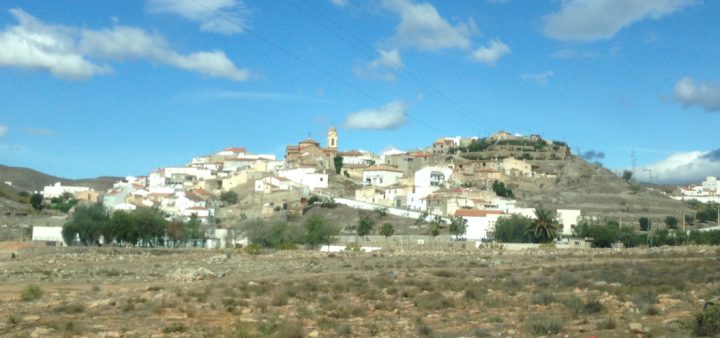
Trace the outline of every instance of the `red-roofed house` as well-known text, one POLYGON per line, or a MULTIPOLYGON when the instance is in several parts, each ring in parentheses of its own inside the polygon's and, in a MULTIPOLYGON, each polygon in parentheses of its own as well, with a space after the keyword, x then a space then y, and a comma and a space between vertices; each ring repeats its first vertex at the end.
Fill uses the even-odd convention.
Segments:
POLYGON ((397 184, 399 180, 403 177, 403 172, 396 168, 385 166, 372 166, 367 168, 363 172, 363 183, 366 185, 378 186, 380 187, 389 186, 397 184))
POLYGON ((503 215, 503 212, 499 210, 488 210, 466 209, 459 209, 455 211, 455 216, 464 218, 467 222, 467 229, 465 238, 469 240, 481 240, 489 238, 489 233, 494 232, 496 223, 498 218, 503 215))

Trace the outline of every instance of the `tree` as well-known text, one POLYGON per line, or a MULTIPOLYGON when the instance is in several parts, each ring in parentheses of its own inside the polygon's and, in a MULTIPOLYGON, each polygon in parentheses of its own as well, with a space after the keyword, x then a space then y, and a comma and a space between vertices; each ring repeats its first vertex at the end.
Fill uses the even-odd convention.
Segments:
POLYGON ((33 208, 38 211, 43 209, 43 202, 44 198, 42 194, 36 193, 30 197, 30 202, 33 208))
POLYGON ((89 245, 99 244, 99 240, 106 228, 109 217, 108 213, 102 205, 97 204, 95 205, 78 207, 70 220, 64 224, 62 231, 62 236, 66 243, 70 244, 74 243, 76 238, 79 238, 81 244, 86 246, 89 245))
POLYGON ((440 224, 436 222, 432 222, 429 229, 429 233, 433 238, 433 239, 439 235, 440 233, 440 224))
POLYGON ((381 226, 380 230, 380 234, 386 237, 386 240, 393 235, 395 231, 394 226, 390 223, 385 223, 381 226))
POLYGON ((495 181, 492 185, 492 188, 496 195, 500 197, 506 197, 511 198, 514 196, 512 190, 506 187, 506 186, 503 182, 495 181))
POLYGON ((649 218, 645 217, 640 217, 639 220, 640 230, 643 231, 649 231, 651 226, 651 224, 649 218))
POLYGON ((359 222, 357 228, 357 235, 363 237, 364 237, 371 233, 375 223, 373 220, 368 217, 363 217, 359 222))
POLYGON ((633 176, 633 172, 629 170, 624 170, 622 174, 622 177, 627 183, 628 181, 629 183, 633 176))
POLYGON ((514 214, 508 216, 502 217, 496 222, 495 229, 495 239, 498 241, 508 243, 526 243, 531 242, 531 240, 527 233, 527 229, 532 225, 532 221, 530 218, 514 214))
POLYGON ((304 223, 305 231, 305 243, 309 245, 313 249, 320 244, 325 244, 329 245, 339 233, 339 228, 330 224, 325 220, 318 216, 312 216, 304 223))
POLYGON ((456 240, 458 240, 464 237, 467 231, 468 224, 467 223, 467 219, 457 216, 453 217, 449 226, 449 231, 451 235, 454 235, 456 240))
POLYGON ((676 217, 672 216, 667 216, 665 219, 665 223, 668 229, 677 229, 678 227, 678 221, 676 217))
POLYGON ((297 244, 303 242, 304 231, 299 225, 293 225, 283 222, 277 222, 270 224, 260 218, 247 221, 240 227, 245 234, 250 242, 266 248, 274 248, 297 244))
POLYGON ((686 225, 693 225, 694 223, 695 217, 692 215, 684 215, 686 225))
POLYGON ((528 234, 533 241, 537 243, 547 243, 552 241, 556 236, 556 231, 558 224, 554 214, 549 209, 537 208, 535 210, 536 219, 533 220, 530 226, 527 230, 528 234))
POLYGON ((320 197, 316 195, 313 195, 309 197, 307 201, 308 205, 312 205, 321 202, 321 198, 320 197))
POLYGON ((343 157, 339 155, 336 155, 333 159, 334 163, 334 166, 336 174, 340 174, 341 171, 343 166, 343 157))
POLYGON ((229 191, 225 192, 222 192, 220 196, 220 200, 225 203, 229 205, 233 205, 238 203, 238 198, 239 200, 237 193, 233 191, 229 191))
POLYGON ((167 222, 163 213, 158 208, 142 208, 131 211, 131 218, 135 228, 137 229, 137 233, 142 240, 148 242, 155 239, 161 238, 164 234, 167 222))

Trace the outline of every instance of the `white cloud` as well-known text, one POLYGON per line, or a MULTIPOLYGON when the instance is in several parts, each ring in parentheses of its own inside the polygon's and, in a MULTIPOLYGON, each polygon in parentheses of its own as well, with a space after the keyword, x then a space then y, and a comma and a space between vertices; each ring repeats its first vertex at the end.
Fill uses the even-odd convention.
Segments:
POLYGON ((554 76, 554 72, 552 71, 544 71, 546 72, 538 73, 534 73, 522 74, 521 77, 523 80, 530 81, 534 82, 540 85, 545 85, 550 78, 554 76))
POLYGON ((0 138, 4 137, 7 133, 8 129, 6 126, 2 125, 0 125, 0 138))
POLYGON ((0 33, 0 66, 5 66, 47 70, 57 77, 71 79, 88 79, 94 75, 106 73, 110 71, 108 67, 97 65, 90 61, 83 55, 77 51, 72 34, 72 30, 65 27, 46 25, 20 9, 11 9, 10 12, 20 24, 8 28, 0 33))
POLYGON ((27 68, 46 69, 59 78, 87 79, 95 75, 110 72, 110 66, 99 66, 89 60, 94 59, 113 61, 121 61, 129 59, 146 59, 214 77, 218 77, 241 81, 249 78, 249 70, 237 68, 222 51, 204 51, 187 54, 181 54, 171 49, 165 38, 156 33, 151 34, 139 28, 118 25, 100 30, 76 29, 71 27, 46 25, 21 10, 11 10, 18 20, 20 25, 11 27, 0 33, 0 65, 27 68))
POLYGON ((559 11, 544 17, 544 35, 559 40, 568 40, 591 41, 611 38, 622 29, 634 23, 648 18, 659 19, 685 7, 694 4, 695 0, 574 0, 564 0, 559 11))
POLYGON ((331 0, 331 3, 336 6, 339 7, 345 7, 345 6, 349 5, 349 0, 331 0))
POLYGON ((410 0, 382 0, 381 5, 386 9, 400 15, 402 21, 396 28, 395 36, 390 39, 392 44, 402 47, 415 48, 421 50, 435 50, 453 48, 460 48, 465 49, 471 47, 470 36, 478 31, 471 17, 467 22, 461 22, 453 26, 436 11, 435 7, 428 3, 415 4, 410 0))
POLYGON ((378 109, 368 109, 350 113, 347 117, 344 124, 347 129, 369 129, 374 130, 395 129, 406 123, 406 118, 408 106, 404 101, 394 101, 378 109))
POLYGON ((377 79, 389 81, 394 81, 396 77, 395 71, 404 67, 399 50, 396 48, 388 51, 378 50, 379 57, 367 64, 355 68, 354 71, 355 75, 361 78, 368 79, 377 79))
POLYGON ((215 77, 221 77, 241 81, 249 79, 249 72, 245 69, 237 69, 222 51, 199 52, 183 55, 171 50, 164 38, 157 34, 150 34, 139 28, 120 26, 114 26, 113 28, 96 31, 84 30, 80 44, 80 49, 91 55, 111 59, 122 60, 130 58, 145 58, 172 65, 179 68, 215 77))
POLYGON ((641 180, 646 180, 648 176, 640 175, 645 170, 652 170, 652 175, 657 178, 652 181, 656 182, 672 184, 695 182, 702 181, 705 177, 713 175, 716 176, 720 173, 720 160, 715 155, 719 150, 713 151, 696 151, 677 153, 672 154, 668 157, 656 163, 639 168, 635 176, 641 180))
POLYGON ((708 111, 715 112, 720 111, 720 84, 708 83, 709 82, 696 84, 690 77, 684 77, 676 83, 674 90, 675 99, 682 103, 684 107, 699 106, 708 111))
POLYGON ((505 44, 498 39, 494 39, 485 46, 477 49, 473 52, 472 57, 475 61, 481 62, 491 66, 494 66, 499 59, 505 55, 511 52, 511 49, 505 44))
POLYGON ((148 9, 150 12, 175 14, 200 24, 200 29, 206 31, 227 34, 242 33, 247 27, 247 19, 249 12, 242 1, 234 0, 148 0, 148 9))
POLYGON ((393 50, 386 51, 382 50, 378 50, 380 57, 372 62, 371 63, 371 67, 383 67, 390 68, 394 69, 403 68, 404 66, 399 53, 398 49, 391 49, 393 50))

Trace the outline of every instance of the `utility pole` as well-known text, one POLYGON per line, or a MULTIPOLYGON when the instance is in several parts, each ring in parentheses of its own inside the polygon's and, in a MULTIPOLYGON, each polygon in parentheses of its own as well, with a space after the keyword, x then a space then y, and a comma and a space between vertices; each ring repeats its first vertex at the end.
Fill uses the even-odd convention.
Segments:
POLYGON ((643 169, 644 172, 648 172, 648 183, 651 183, 653 178, 652 171, 654 170, 650 169, 643 169))

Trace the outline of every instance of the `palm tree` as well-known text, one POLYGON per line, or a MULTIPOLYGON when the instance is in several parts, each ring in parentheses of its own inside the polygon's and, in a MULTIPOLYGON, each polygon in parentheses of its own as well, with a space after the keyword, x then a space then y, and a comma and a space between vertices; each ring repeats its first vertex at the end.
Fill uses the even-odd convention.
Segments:
POLYGON ((547 243, 552 241, 556 237, 557 221, 554 214, 549 210, 541 208, 536 208, 535 211, 536 218, 528 227, 526 232, 533 241, 539 243, 547 243))

